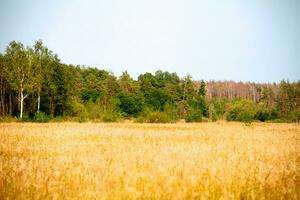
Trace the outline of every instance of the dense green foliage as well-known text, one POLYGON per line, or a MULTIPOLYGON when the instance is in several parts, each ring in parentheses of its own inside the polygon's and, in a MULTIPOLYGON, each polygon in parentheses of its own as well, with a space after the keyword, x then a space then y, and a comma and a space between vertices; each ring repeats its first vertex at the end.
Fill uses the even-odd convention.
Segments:
POLYGON ((158 70, 153 74, 148 72, 140 75, 136 81, 125 71, 120 77, 114 76, 111 72, 96 68, 68 65, 61 62, 58 57, 39 40, 31 47, 26 47, 21 43, 13 41, 8 45, 4 54, 0 56, 0 111, 1 121, 18 120, 44 122, 52 121, 73 120, 81 122, 89 120, 112 122, 124 119, 134 119, 139 122, 153 122, 160 123, 175 122, 183 119, 188 122, 200 122, 204 119, 215 121, 219 119, 226 119, 230 121, 242 121, 247 123, 255 120, 262 121, 276 120, 300 122, 300 81, 293 83, 282 81, 279 85, 275 84, 276 92, 267 88, 257 87, 256 91, 261 95, 252 101, 241 98, 233 98, 233 93, 224 92, 232 98, 215 98, 207 96, 206 81, 193 81, 190 75, 181 78, 175 73, 171 73, 158 70))
POLYGON ((229 108, 227 112, 226 119, 229 121, 239 121, 246 122, 246 123, 250 122, 254 119, 256 112, 256 108, 252 102, 245 100, 240 100, 235 102, 229 107, 229 108))

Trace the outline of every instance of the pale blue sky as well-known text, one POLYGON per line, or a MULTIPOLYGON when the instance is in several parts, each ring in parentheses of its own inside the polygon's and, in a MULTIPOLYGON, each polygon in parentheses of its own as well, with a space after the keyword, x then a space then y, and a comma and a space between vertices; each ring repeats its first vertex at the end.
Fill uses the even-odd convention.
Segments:
POLYGON ((126 69, 135 78, 140 74, 146 72, 154 72, 159 69, 175 72, 180 76, 191 74, 194 79, 205 79, 268 82, 279 81, 284 78, 292 81, 300 79, 300 0, 294 0, 133 0, 100 0, 96 1, 81 0, 51 0, 47 1, 35 0, 0 0, 0 52, 4 52, 5 48, 10 41, 15 40, 20 41, 26 45, 32 45, 36 39, 42 39, 49 48, 59 55, 60 59, 65 63, 95 66, 100 68, 109 69, 117 76, 126 69))

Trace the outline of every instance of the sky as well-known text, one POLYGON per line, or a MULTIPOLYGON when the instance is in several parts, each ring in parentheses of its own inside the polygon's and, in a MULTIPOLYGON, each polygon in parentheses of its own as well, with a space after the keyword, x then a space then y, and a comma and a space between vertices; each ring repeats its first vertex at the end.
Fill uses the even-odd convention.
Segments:
POLYGON ((118 77, 125 69, 136 79, 141 73, 149 72, 153 73, 159 69, 164 71, 175 72, 181 77, 190 74, 194 80, 225 80, 267 82, 278 82, 283 79, 294 81, 300 80, 300 0, 294 0, 133 0, 50 0, 46 1, 34 0, 0 0, 0 52, 4 53, 6 47, 11 40, 21 41, 26 46, 32 46, 36 40, 42 39, 45 45, 59 56, 62 62, 69 64, 91 66, 112 71, 118 77))

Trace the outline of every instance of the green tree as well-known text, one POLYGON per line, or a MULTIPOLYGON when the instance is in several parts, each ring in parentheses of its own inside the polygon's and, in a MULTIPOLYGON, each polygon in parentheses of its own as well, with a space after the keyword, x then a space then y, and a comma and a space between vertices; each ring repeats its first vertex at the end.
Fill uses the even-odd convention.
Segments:
POLYGON ((193 101, 196 95, 196 92, 195 87, 192 81, 192 78, 189 74, 185 76, 183 80, 182 86, 183 94, 183 98, 182 98, 184 101, 191 102, 193 101))
POLYGON ((219 119, 223 117, 226 111, 226 109, 228 102, 226 99, 215 98, 210 100, 210 105, 212 105, 217 119, 219 119))
POLYGON ((283 81, 280 82, 279 87, 279 93, 277 97, 277 108, 282 118, 286 118, 289 116, 290 112, 294 110, 296 107, 296 91, 292 84, 290 84, 287 80, 287 82, 283 80, 283 81))
POLYGON ((265 121, 270 119, 271 118, 269 109, 267 108, 266 103, 262 103, 262 101, 258 106, 255 116, 255 119, 262 121, 265 121))
POLYGON ((118 96, 120 100, 119 108, 123 116, 128 117, 137 117, 140 112, 142 111, 143 107, 143 101, 137 96, 129 94, 124 94, 122 93, 118 96))
POLYGON ((300 123, 300 107, 296 108, 298 109, 293 110, 290 114, 290 116, 289 116, 292 121, 295 122, 300 123))
POLYGON ((32 55, 32 56, 33 74, 32 82, 34 85, 35 90, 37 94, 37 113, 39 113, 40 109, 41 95, 43 83, 43 79, 45 78, 45 68, 48 68, 49 63, 51 63, 53 59, 53 57, 52 52, 48 50, 48 48, 44 46, 42 40, 37 40, 34 45, 32 50, 30 51, 32 55))
POLYGON ((22 119, 23 115, 24 103, 24 101, 33 90, 34 88, 34 84, 32 84, 33 75, 32 72, 33 64, 32 66, 32 61, 22 43, 18 42, 12 41, 8 46, 6 49, 6 54, 9 62, 8 79, 10 84, 12 88, 18 91, 20 95, 17 100, 20 102, 20 118, 22 119))
POLYGON ((253 103, 253 102, 246 100, 237 100, 230 106, 227 112, 226 119, 229 121, 241 121, 246 123, 250 123, 255 119, 256 109, 253 103))
POLYGON ((0 115, 12 114, 11 113, 11 106, 8 102, 7 96, 11 96, 12 91, 10 91, 10 88, 7 77, 8 75, 8 66, 6 61, 6 57, 4 55, 0 54, 0 115))
POLYGON ((119 76, 118 83, 122 92, 128 94, 137 94, 138 92, 138 88, 139 86, 137 82, 132 79, 130 75, 129 75, 127 71, 124 71, 120 77, 119 76))
POLYGON ((168 97, 162 87, 161 83, 157 80, 155 76, 154 76, 150 73, 146 73, 144 74, 139 76, 138 79, 140 86, 140 91, 143 95, 145 99, 145 103, 154 110, 157 111, 163 111, 165 105, 168 100, 168 97))
POLYGON ((204 81, 205 80, 201 80, 200 87, 198 91, 198 95, 202 97, 205 97, 206 93, 206 85, 204 81))
POLYGON ((202 116, 203 118, 202 112, 198 107, 197 105, 190 105, 188 109, 186 119, 185 117, 187 123, 188 122, 201 122, 202 120, 202 116))
POLYGON ((199 90, 198 91, 198 96, 196 100, 197 108, 201 110, 201 112, 204 117, 208 117, 208 108, 205 97, 206 93, 206 88, 205 88, 206 86, 204 81, 202 79, 199 90))

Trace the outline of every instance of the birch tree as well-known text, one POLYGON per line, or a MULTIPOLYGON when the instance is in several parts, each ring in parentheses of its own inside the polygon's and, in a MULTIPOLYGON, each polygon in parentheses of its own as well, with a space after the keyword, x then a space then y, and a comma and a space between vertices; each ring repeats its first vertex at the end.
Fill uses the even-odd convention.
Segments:
POLYGON ((33 85, 31 81, 32 79, 32 64, 27 52, 22 43, 18 42, 12 41, 8 46, 6 50, 6 54, 9 60, 10 66, 9 64, 8 76, 9 82, 11 86, 14 90, 18 91, 19 94, 17 98, 20 104, 20 117, 22 120, 24 108, 24 101, 32 91, 33 87, 33 85))
POLYGON ((38 95, 37 100, 37 113, 39 113, 40 109, 41 95, 42 87, 42 83, 44 76, 44 68, 46 68, 49 61, 49 52, 47 48, 43 46, 42 40, 38 40, 37 42, 36 40, 33 50, 33 57, 34 59, 33 64, 34 68, 33 73, 34 71, 33 81, 37 95, 38 95))

